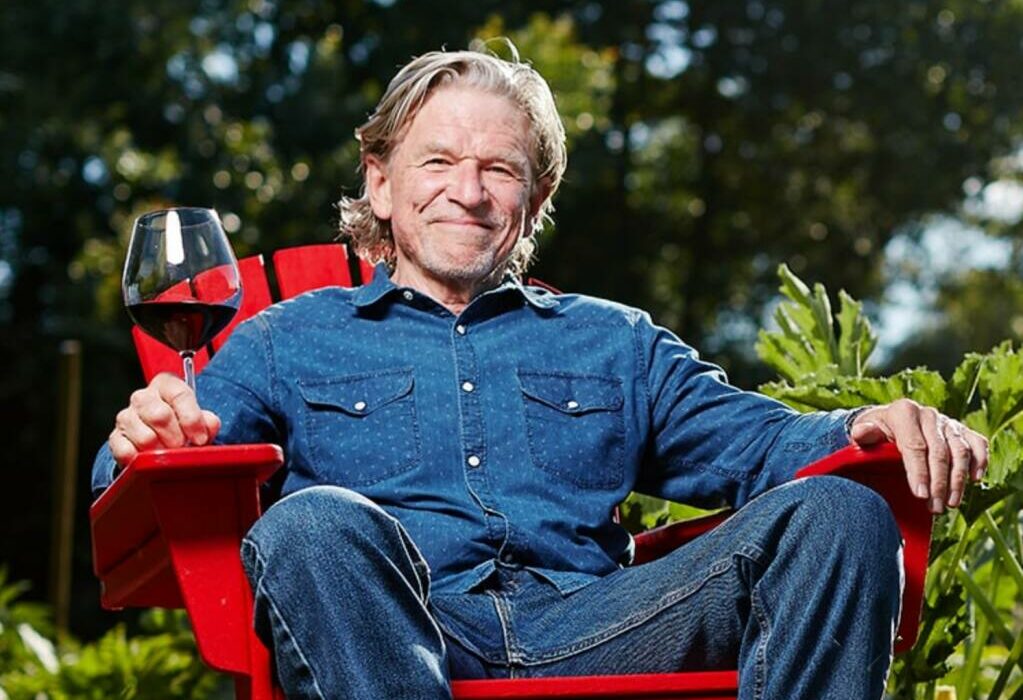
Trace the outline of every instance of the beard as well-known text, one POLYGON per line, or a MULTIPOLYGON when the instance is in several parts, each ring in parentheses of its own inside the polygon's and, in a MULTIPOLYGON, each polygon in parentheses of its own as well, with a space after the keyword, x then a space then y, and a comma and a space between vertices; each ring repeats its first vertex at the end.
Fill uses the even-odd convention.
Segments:
POLYGON ((434 241, 421 247, 418 265, 432 277, 462 286, 472 286, 502 277, 507 266, 508 255, 499 258, 499 251, 491 247, 479 247, 475 250, 469 250, 453 252, 441 242, 434 241))

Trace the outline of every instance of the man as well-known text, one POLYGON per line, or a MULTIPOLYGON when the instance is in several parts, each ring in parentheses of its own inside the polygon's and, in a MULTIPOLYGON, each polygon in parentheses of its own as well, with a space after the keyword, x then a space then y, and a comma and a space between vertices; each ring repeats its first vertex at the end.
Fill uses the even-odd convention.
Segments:
POLYGON ((900 539, 888 508, 876 494, 850 481, 826 477, 792 481, 795 469, 853 441, 865 445, 892 438, 904 453, 909 484, 937 510, 959 504, 967 476, 980 477, 988 459, 983 437, 909 400, 861 411, 798 415, 777 402, 727 386, 721 372, 640 311, 577 295, 554 295, 518 282, 565 168, 564 134, 548 86, 530 66, 475 52, 427 53, 400 70, 359 135, 365 180, 363 197, 342 202, 342 226, 362 255, 382 261, 371 284, 357 289, 324 289, 275 306, 240 327, 199 379, 199 404, 181 381, 163 374, 132 396, 96 462, 93 487, 100 490, 140 450, 186 443, 273 441, 288 454, 283 496, 251 529, 241 553, 255 593, 255 627, 272 651, 284 692, 295 698, 445 698, 452 678, 511 677, 740 667, 741 698, 880 698, 888 669, 901 589, 900 539), (738 513, 718 529, 656 562, 625 569, 632 541, 611 519, 612 508, 633 489, 695 504, 738 506, 738 513))

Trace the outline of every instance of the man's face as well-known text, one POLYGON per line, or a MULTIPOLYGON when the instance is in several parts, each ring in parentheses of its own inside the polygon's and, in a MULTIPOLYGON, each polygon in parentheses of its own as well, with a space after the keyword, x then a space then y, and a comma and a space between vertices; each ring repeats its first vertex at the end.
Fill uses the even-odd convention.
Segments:
POLYGON ((390 222, 396 249, 396 277, 406 283, 419 281, 440 284, 453 289, 473 288, 505 263, 521 237, 531 235, 531 225, 547 193, 531 186, 533 173, 530 156, 530 127, 527 117, 509 99, 472 88, 446 87, 436 90, 421 107, 385 164, 370 157, 366 164, 368 190, 375 215, 390 222))

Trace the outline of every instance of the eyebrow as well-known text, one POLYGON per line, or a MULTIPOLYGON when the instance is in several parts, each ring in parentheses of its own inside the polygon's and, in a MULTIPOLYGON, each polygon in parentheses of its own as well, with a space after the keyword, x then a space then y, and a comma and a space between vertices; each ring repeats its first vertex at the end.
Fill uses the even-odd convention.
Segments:
MULTIPOLYGON (((527 172, 531 165, 531 160, 527 157, 521 157, 512 151, 501 151, 483 159, 486 161, 498 161, 510 164, 516 166, 524 172, 527 172)), ((453 155, 452 150, 446 145, 438 141, 431 141, 424 144, 422 148, 416 150, 413 154, 414 158, 418 159, 432 153, 438 153, 446 155, 453 155)))

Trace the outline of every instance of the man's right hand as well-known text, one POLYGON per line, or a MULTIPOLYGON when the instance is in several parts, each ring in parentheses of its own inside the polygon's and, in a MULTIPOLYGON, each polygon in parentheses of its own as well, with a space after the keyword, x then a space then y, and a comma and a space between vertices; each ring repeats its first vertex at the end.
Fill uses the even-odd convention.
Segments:
POLYGON ((162 373, 153 378, 146 388, 135 391, 131 396, 130 405, 117 414, 114 428, 108 439, 109 448, 118 465, 124 467, 141 451, 159 448, 174 448, 190 444, 202 446, 211 443, 221 427, 220 417, 209 411, 200 409, 194 393, 183 380, 171 374, 162 373))

